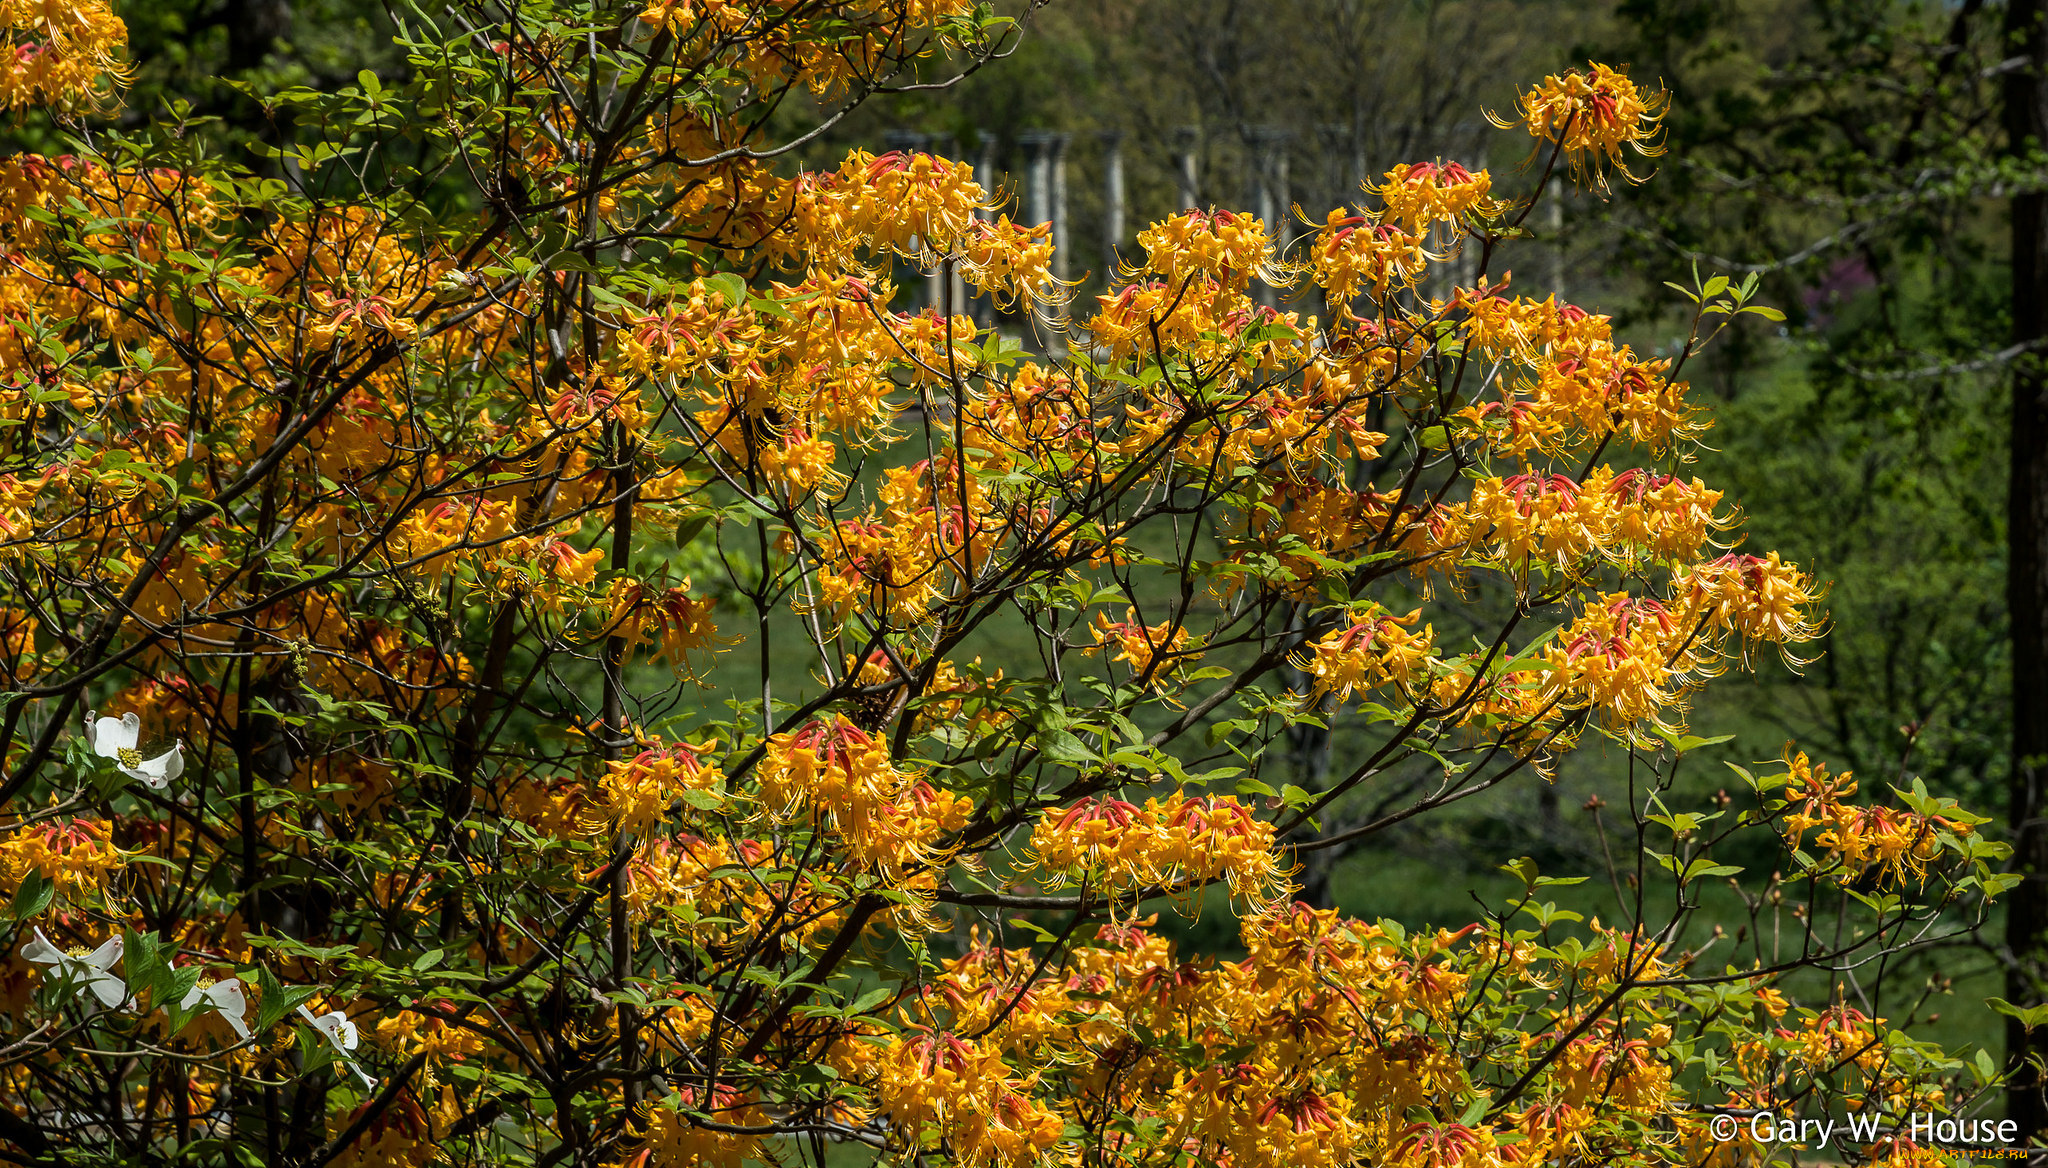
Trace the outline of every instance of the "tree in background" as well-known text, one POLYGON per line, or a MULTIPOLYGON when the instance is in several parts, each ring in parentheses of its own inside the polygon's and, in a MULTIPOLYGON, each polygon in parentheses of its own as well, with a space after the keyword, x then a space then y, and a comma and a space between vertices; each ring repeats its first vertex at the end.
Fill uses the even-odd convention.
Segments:
POLYGON ((2004 656, 2005 633, 1997 494, 2002 488, 2000 386, 2008 365, 1998 196, 2014 172, 2000 160, 1997 26, 1979 7, 1817 6, 1790 13, 1780 6, 1641 2, 1619 6, 1636 35, 1628 55, 1673 88, 1672 157, 1643 198, 1612 204, 1621 249, 1653 290, 1674 257, 1757 274, 1770 295, 1795 313, 1789 339, 1746 329, 1708 359, 1702 379, 1729 400, 1723 463, 1767 537, 1800 548, 1835 585, 1827 656, 1813 671, 1758 692, 1787 728, 1868 770, 1909 770, 1955 793, 1990 798, 2006 752, 2005 678, 1983 662, 2004 656))
MULTIPOLYGON (((2010 0, 2003 32, 2014 65, 2005 81, 2004 106, 2007 146, 2018 165, 2034 171, 2032 184, 2019 184, 2010 201, 2012 349, 2021 352, 2012 376, 2008 490, 2008 604, 2012 630, 2013 739, 2008 808, 2021 880, 2008 912, 2009 994, 2036 1012, 2048 998, 2048 373, 2041 350, 2048 342, 2048 196, 2038 179, 2048 143, 2048 7, 2037 0, 2010 0)), ((2008 1024, 2008 1044, 2015 1058, 2024 1053, 2025 1063, 2014 1070, 2013 1114, 2030 1133, 2048 1132, 2048 1036, 2031 1017, 2016 1012, 2008 1024)))
MULTIPOLYGON (((889 1163, 1226 1162, 1236 1165, 1735 1162, 1709 1117, 1810 1106, 1877 1119, 1850 1155, 1911 1165, 1934 1155, 1892 1136, 1907 1113, 1977 1107, 1991 1076, 1911 1036, 1921 993, 1882 976, 1893 956, 1968 931, 2002 882, 1973 816, 1915 783, 1877 802, 1796 752, 1696 807, 1674 792, 1687 695, 1721 671, 1812 642, 1820 619, 1812 578, 1777 557, 1730 550, 1737 523, 1721 492, 1680 473, 1710 419, 1679 375, 1726 321, 1773 314, 1719 276, 1694 289, 1691 333, 1670 358, 1638 357, 1599 314, 1517 294, 1496 271, 1537 204, 1456 163, 1402 163, 1289 251, 1258 218, 1209 209, 1158 221, 1057 362, 946 308, 894 310, 893 263, 951 267, 977 294, 1038 311, 1063 299, 1044 229, 995 214, 967 165, 924 154, 854 152, 827 170, 782 161, 868 95, 926 83, 940 48, 977 62, 1006 51, 1009 24, 949 0, 811 8, 663 3, 455 7, 400 22, 408 79, 271 96, 291 116, 282 179, 214 159, 187 126, 78 135, 74 153, 5 163, 4 644, 11 689, 0 697, 0 859, 9 887, 0 1153, 26 1164, 820 1164, 839 1145, 889 1163), (1509 863, 1520 893, 1463 931, 1411 931, 1290 902, 1298 856, 1547 772, 1590 735, 1627 758, 1629 861, 1594 920, 1548 899, 1579 880, 1509 863), (1315 792, 1261 777, 1290 727, 1341 721, 1377 743, 1315 792), (1204 908, 1236 918, 1243 961, 1179 953, 1153 925, 1204 908), (1426 759, 1434 779, 1344 832, 1301 835, 1379 798, 1394 768, 1426 759), (719 654, 749 669, 749 696, 716 708, 692 684, 719 654), (1731 934, 1696 915, 1726 887, 1746 921, 1731 934), (1256 282, 1320 301, 1316 314, 1261 306, 1256 282), (1748 880, 1732 849, 1778 868, 1748 880)), ((1606 189, 1654 147, 1659 99, 1595 64, 1545 78, 1502 119, 1535 168, 1606 189)), ((121 22, 89 3, 60 26, 12 10, 11 103, 82 116, 120 66, 121 22)))
MULTIPOLYGON (((1688 112, 1671 123, 1682 160, 1631 230, 1651 244, 1645 267, 1660 265, 1673 249, 1762 258, 1766 284, 1789 299, 1804 289, 1817 352, 1802 374, 1814 387, 1750 407, 1777 421, 1730 448, 1730 466, 1792 482, 1789 493, 1734 475, 1755 508, 1793 520, 1763 525, 1772 537, 1808 552, 1839 580, 1827 664, 1790 691, 1812 701, 1788 721, 1864 768, 1889 757, 1965 797, 2002 782, 2024 882, 2012 900, 2003 942, 1986 939, 2015 1008, 2007 1042, 2018 1074, 2012 1112, 2030 1132, 2048 1127, 2035 1061, 2048 1054, 2035 1022, 2048 991, 2040 960, 2048 924, 2039 882, 2047 847, 2037 766, 2048 725, 2048 648, 2042 645, 2044 487, 2040 422, 2041 265, 2042 9, 2028 0, 1936 6, 1811 6, 1789 21, 1783 8, 1643 0, 1620 6, 1639 32, 1638 61, 1661 68, 1688 112), (2002 655, 2011 670, 1983 668, 2002 655)), ((1729 376, 1775 359, 1732 346, 1729 376)))

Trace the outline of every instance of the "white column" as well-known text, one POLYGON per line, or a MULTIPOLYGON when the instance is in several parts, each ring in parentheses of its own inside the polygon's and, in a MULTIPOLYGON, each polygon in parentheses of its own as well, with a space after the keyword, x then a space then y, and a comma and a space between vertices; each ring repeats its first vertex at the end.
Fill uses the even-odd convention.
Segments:
POLYGON ((1564 298, 1565 260, 1562 234, 1564 189, 1561 178, 1553 177, 1549 182, 1545 196, 1547 201, 1546 214, 1546 228, 1550 244, 1548 283, 1550 294, 1561 302, 1564 298))
POLYGON ((1054 135, 1044 131, 1027 131, 1019 135, 1017 141, 1024 151, 1026 168, 1022 202, 1023 222, 1032 226, 1049 222, 1053 217, 1053 190, 1051 145, 1054 135))
MULTIPOLYGON (((1066 267, 1064 196, 1064 170, 1060 160, 1067 135, 1049 131, 1029 131, 1018 135, 1018 142, 1027 152, 1026 196, 1024 222, 1033 226, 1049 222, 1054 250, 1052 269, 1054 277, 1064 278, 1066 267)), ((1047 351, 1056 355, 1064 352, 1059 323, 1040 318, 1053 327, 1046 337, 1047 351)))
MULTIPOLYGON (((1264 222, 1277 249, 1284 249, 1291 240, 1291 203, 1288 192, 1288 141, 1291 136, 1286 130, 1276 127, 1255 127, 1247 134, 1252 149, 1254 211, 1264 222)), ((1276 289, 1261 285, 1259 300, 1269 306, 1278 304, 1276 289)))
MULTIPOLYGON (((1468 287, 1474 283, 1478 276, 1479 253, 1480 249, 1473 241, 1471 237, 1467 236, 1461 249, 1459 267, 1461 284, 1468 287)), ((1482 143, 1478 148, 1468 169, 1475 173, 1486 168, 1488 160, 1486 149, 1482 143)))
POLYGON ((1104 163, 1104 208, 1103 237, 1105 264, 1113 264, 1123 243, 1125 206, 1125 177, 1120 133, 1110 132, 1103 135, 1104 163))
POLYGON ((1200 206, 1199 164, 1199 130, 1195 127, 1184 127, 1176 133, 1176 168, 1178 205, 1175 212, 1195 209, 1200 206))
MULTIPOLYGON (((980 129, 976 134, 975 179, 986 197, 993 198, 997 195, 998 179, 997 175, 998 141, 994 133, 980 129)), ((978 324, 986 328, 995 321, 994 305, 986 300, 978 298, 972 302, 962 301, 978 324)), ((992 220, 998 212, 990 210, 976 211, 978 219, 992 220)))
MULTIPOLYGON (((981 129, 977 134, 974 173, 975 180, 986 196, 993 197, 997 192, 997 140, 994 134, 981 129)), ((979 218, 993 218, 993 212, 983 211, 977 213, 979 218)))
MULTIPOLYGON (((967 311, 967 301, 964 283, 951 254, 941 256, 928 274, 932 303, 943 316, 967 311)), ((934 133, 927 136, 924 149, 935 155, 950 160, 957 159, 961 153, 957 140, 950 134, 934 133)))
POLYGON ((1313 181, 1319 185, 1326 184, 1331 194, 1326 200, 1320 188, 1309 195, 1315 202, 1309 209, 1311 215, 1319 216, 1337 205, 1357 202, 1356 193, 1347 187, 1347 164, 1350 127, 1343 123, 1323 123, 1317 127, 1317 145, 1321 155, 1322 166, 1313 181))
POLYGON ((1061 279, 1067 278, 1070 263, 1071 245, 1066 162, 1066 150, 1071 135, 1061 133, 1055 135, 1051 144, 1051 159, 1050 164, 1052 193, 1051 218, 1053 225, 1052 238, 1054 246, 1054 274, 1061 279))

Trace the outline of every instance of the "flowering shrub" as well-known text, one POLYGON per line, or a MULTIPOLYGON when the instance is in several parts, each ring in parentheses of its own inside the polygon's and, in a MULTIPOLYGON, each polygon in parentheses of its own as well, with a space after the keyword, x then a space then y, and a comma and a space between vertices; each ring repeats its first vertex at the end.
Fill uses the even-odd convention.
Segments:
MULTIPOLYGON (((0 415, 9 425, 0 499, 0 855, 11 940, 0 983, 0 1156, 37 1163, 676 1165, 817 1162, 843 1144, 896 1165, 1736 1163, 1705 1126, 1712 1110, 1842 1102, 1888 1115, 1969 1106, 1954 1060, 1801 972, 1857 973, 1965 925, 1999 883, 1973 815, 1916 789, 1875 805, 1797 754, 1718 805, 1687 811, 1669 784, 1690 692, 1723 669, 1815 639, 1819 587, 1802 569, 1745 551, 1721 494, 1679 470, 1709 419, 1679 374, 1752 290, 1709 280, 1680 351, 1639 358, 1597 313, 1517 294, 1498 263, 1531 210, 1517 183, 1436 160, 1398 166, 1288 253, 1277 223, 1194 209, 1145 230, 1140 260, 1070 318, 1044 226, 1009 222, 964 164, 901 152, 798 173, 770 114, 798 94, 829 119, 934 53, 993 56, 1008 26, 965 0, 891 0, 823 7, 665 0, 647 5, 459 5, 408 30, 410 80, 278 97, 303 131, 283 183, 223 166, 183 137, 0 163, 0 415), (1607 926, 1542 899, 1554 880, 1516 863, 1526 895, 1463 931, 1411 932, 1294 902, 1296 861, 1508 781, 1539 783, 1590 732, 1646 768, 1629 804, 1641 869, 1607 926), (1059 360, 962 315, 901 306, 900 263, 951 268, 981 297, 1075 327, 1059 360), (1267 748, 1308 721, 1342 725, 1372 745, 1318 790, 1273 785, 1267 748), (1744 875, 1715 850, 1739 834, 1789 875, 1736 883, 1752 921, 1732 942, 1692 927, 1701 884, 1744 875), (1183 952, 1156 925, 1212 901, 1234 914, 1242 959, 1183 952), (729 704, 700 697, 721 660, 748 680, 729 704), (1434 778, 1364 816, 1392 771, 1434 778)), ((1601 65, 1541 84, 1521 109, 1541 166, 1601 181, 1653 141, 1659 102, 1601 65)), ((8 103, 87 110, 120 83, 119 23, 101 7, 11 4, 8 103)), ((1897 1140, 1855 1154, 1913 1163, 1926 1152, 1897 1140)))

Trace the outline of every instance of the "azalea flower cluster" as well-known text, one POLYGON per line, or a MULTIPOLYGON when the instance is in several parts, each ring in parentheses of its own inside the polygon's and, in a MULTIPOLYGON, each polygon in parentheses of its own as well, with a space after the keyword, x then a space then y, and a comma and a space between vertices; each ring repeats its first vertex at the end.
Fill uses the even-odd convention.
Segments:
POLYGON ((1032 1077, 1015 1073, 1003 1058, 1000 1046, 964 1039, 955 1034, 921 1031, 893 1041, 888 1049, 872 1057, 871 1069, 862 1068, 874 1077, 878 1101, 892 1125, 900 1125, 904 1140, 911 1148, 942 1140, 958 1149, 959 1163, 975 1166, 1032 1164, 1056 1145, 1065 1132, 1062 1119, 1032 1096, 1032 1077))
MULTIPOLYGON (((294 161, 302 186, 75 157, 0 162, 0 417, 47 435, 0 479, 0 551, 20 587, 0 599, 0 664, 14 679, 0 841, 20 948, 0 974, 6 1106, 80 1163, 210 1140, 299 1163, 766 1163, 856 1141, 895 1163, 1495 1166, 1666 1162, 1699 1142, 1701 1097, 1784 1091, 1799 1051, 1885 1025, 1798 1012, 1762 959, 1715 975, 1648 923, 1617 931, 1547 905, 1541 929, 1404 930, 1290 903, 1304 856, 1556 762, 1593 725, 1649 754, 1706 677, 1819 635, 1819 584, 1794 564, 1742 550, 1733 506, 1683 466, 1707 421, 1670 359, 1638 357, 1598 314, 1450 264, 1511 246, 1520 184, 1450 158, 1398 164, 1304 239, 1254 215, 1202 207, 1149 224, 1100 297, 1068 314, 1047 224, 1018 223, 957 159, 865 150, 805 171, 774 133, 787 96, 833 102, 919 73, 923 53, 1002 53, 1008 22, 954 0, 806 7, 657 0, 513 20, 462 0, 405 82, 369 79, 297 124, 359 127, 294 161), (429 225, 411 194, 308 199, 343 164, 358 176, 429 172, 476 188, 429 225), (1315 723, 1376 745, 1312 792, 1277 779, 1279 746, 1315 723), (1188 912, 1226 889, 1243 959, 1185 956, 1142 914, 1188 912), (900 269, 952 276, 1011 316, 994 326, 960 303, 906 307, 900 269), (372 128, 398 125, 427 157, 395 162, 372 128), (298 1047, 261 1033, 294 1017, 313 1029, 298 1047), (1020 324, 1065 335, 1020 349, 1020 324)), ((1763 810, 1823 871, 1961 889, 1991 861, 1953 807, 1860 808, 1814 773, 1763 810)), ((1659 107, 1599 66, 1539 86, 1527 127, 1574 160, 1649 144, 1659 107)), ((1856 1064, 1873 1107, 1923 1097, 1932 1059, 1893 1072, 1856 1064)), ((111 18, 88 3, 50 30, 78 71, 111 18)), ((79 81, 16 81, 38 101, 79 81)))
POLYGON ((1346 626, 1333 630, 1312 644, 1306 654, 1297 655, 1295 664, 1313 677, 1311 698, 1333 693, 1339 701, 1352 697, 1353 690, 1391 684, 1405 689, 1415 676, 1417 668, 1432 657, 1433 627, 1427 626, 1418 633, 1411 629, 1421 616, 1420 608, 1400 617, 1368 608, 1352 617, 1346 626))
MULTIPOLYGON (((1547 77, 1518 100, 1521 124, 1534 139, 1554 143, 1568 158, 1575 171, 1589 164, 1618 163, 1625 148, 1648 157, 1663 152, 1656 142, 1657 125, 1669 100, 1661 93, 1646 93, 1625 73, 1595 61, 1585 68, 1547 77)), ((1507 128, 1511 123, 1491 115, 1495 124, 1507 128)))
POLYGON ((22 825, 0 837, 0 886, 20 890, 32 873, 54 889, 54 897, 83 902, 91 892, 104 890, 110 876, 126 867, 127 856, 111 842, 110 825, 104 820, 74 818, 67 821, 50 821, 22 825))
POLYGON ((1161 665, 1169 668, 1187 655, 1188 630, 1172 620, 1148 627, 1137 620, 1135 610, 1130 610, 1123 622, 1112 622, 1104 612, 1096 612, 1093 633, 1096 642, 1089 651, 1105 654, 1128 666, 1134 677, 1152 677, 1159 673, 1161 665))
POLYGON ((1032 833, 1031 848, 1037 863, 1059 883, 1088 877, 1100 888, 1116 891, 1143 889, 1188 890, 1221 880, 1238 896, 1261 901, 1280 889, 1284 874, 1273 851, 1273 829, 1231 796, 1191 796, 1179 791, 1138 806, 1117 798, 1084 799, 1055 816, 1042 819, 1032 833))
POLYGON ((1848 803, 1858 786, 1850 772, 1830 775, 1825 765, 1811 762, 1805 752, 1787 751, 1782 777, 1785 838, 1795 851, 1809 845, 1822 853, 1813 871, 1846 885, 1874 874, 1885 887, 1924 883, 1930 864, 1945 853, 1953 853, 1986 819, 1961 809, 1953 800, 1929 797, 1923 789, 1908 794, 1906 808, 1848 803))
POLYGON ((900 875, 931 867, 939 860, 945 836, 963 827, 974 806, 971 801, 937 788, 894 762, 884 742, 848 721, 816 720, 796 730, 769 737, 759 773, 759 798, 769 813, 785 819, 806 811, 814 821, 829 821, 837 843, 853 863, 900 875))
POLYGON ((95 105, 106 100, 108 88, 125 84, 131 72, 121 58, 126 45, 126 26, 104 0, 78 0, 60 5, 43 0, 9 0, 0 6, 0 29, 5 29, 4 65, 0 65, 0 100, 12 111, 43 105, 95 105))
POLYGON ((707 795, 716 788, 718 771, 704 765, 703 756, 715 748, 713 744, 652 743, 630 759, 608 763, 601 787, 602 825, 628 833, 645 834, 666 820, 671 805, 691 791, 707 795))
MULTIPOLYGON (((978 936, 965 954, 947 961, 925 1023, 880 1048, 854 1041, 829 1055, 840 1075, 875 1084, 892 1123, 908 1125, 910 1148, 961 1139, 970 1114, 1008 1140, 970 1158, 1013 1165, 1072 1155, 1035 1095, 1075 1115, 1107 1107, 1145 1134, 1127 1150, 1162 1149, 1242 1166, 1388 1164, 1500 1166, 1522 1162, 1530 1147, 1597 1161, 1620 1155, 1645 1123, 1689 1137, 1705 1127, 1672 1074, 1684 1055, 1673 1047, 1674 1027, 1658 1020, 1684 1001, 1676 988, 1655 992, 1629 1025, 1579 1026, 1563 995, 1608 992, 1621 980, 1668 977, 1673 966, 1639 935, 1598 929, 1586 949, 1538 957, 1531 937, 1476 925, 1462 931, 1407 934, 1296 905, 1248 915, 1241 924, 1242 961, 1183 957, 1144 920, 1104 927, 1056 970, 978 936), (1553 1029, 1471 1061, 1459 1053, 1450 1033, 1471 992, 1502 980, 1525 989, 1553 1029), (1514 1106, 1479 1121, 1483 1076, 1533 1072, 1533 1088, 1514 1106), (1145 1040, 1176 1028, 1193 1049, 1145 1040)), ((1765 1003, 1774 992, 1760 980, 1743 997, 1765 1003)))

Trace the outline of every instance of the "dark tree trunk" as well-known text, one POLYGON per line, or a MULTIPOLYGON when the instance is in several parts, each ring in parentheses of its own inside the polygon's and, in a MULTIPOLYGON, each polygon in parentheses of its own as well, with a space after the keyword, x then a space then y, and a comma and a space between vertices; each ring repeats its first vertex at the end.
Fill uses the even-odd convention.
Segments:
MULTIPOLYGON (((2034 351, 2015 361, 2012 388, 2008 595, 2012 637, 2013 746, 2008 810, 2016 848, 2016 870, 2024 877, 2008 904, 2008 997, 2020 1006, 2041 1003, 2048 950, 2048 805, 2043 786, 2048 777, 2048 449, 2048 356, 2034 351)), ((2010 149, 2024 156, 2048 143, 2048 31, 2042 23, 2048 0, 2008 0, 2006 54, 2023 58, 2026 64, 2006 74, 2004 109, 2010 149)), ((2014 343, 2031 344, 2048 335, 2048 197, 2037 190, 2016 194, 2011 201, 2011 307, 2014 343)), ((2009 1108, 2024 1138, 2048 1135, 2048 1104, 2040 1071, 2030 1063, 2048 1058, 2048 1033, 2031 1032, 2009 1019, 2007 1035, 2014 1076, 2009 1108)))
POLYGON ((224 74, 230 77, 238 77, 247 71, 260 67, 277 42, 289 33, 292 21, 292 11, 286 0, 231 0, 222 17, 228 33, 228 57, 224 74))

